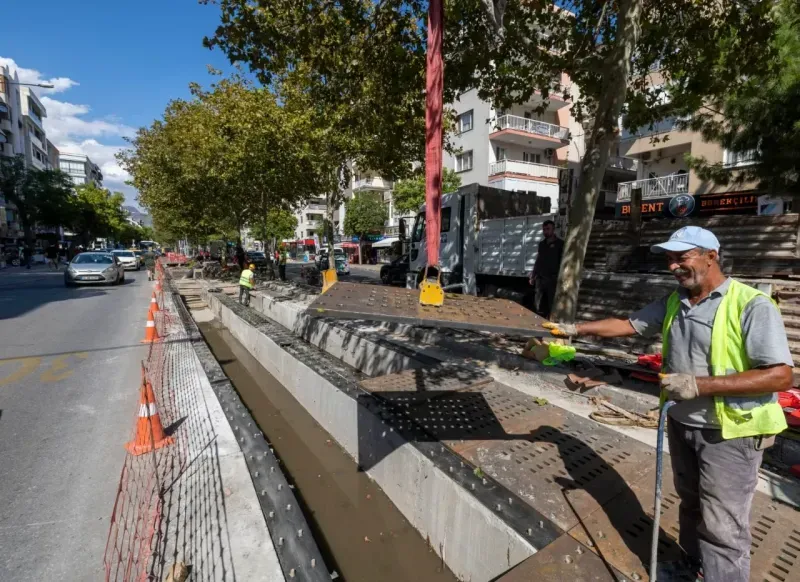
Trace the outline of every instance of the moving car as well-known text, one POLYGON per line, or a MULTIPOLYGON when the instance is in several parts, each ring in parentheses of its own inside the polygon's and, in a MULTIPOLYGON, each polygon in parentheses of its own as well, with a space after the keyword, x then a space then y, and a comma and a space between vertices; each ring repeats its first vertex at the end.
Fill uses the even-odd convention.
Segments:
POLYGON ((384 285, 389 285, 396 283, 401 283, 405 286, 406 278, 409 268, 409 254, 405 254, 394 259, 388 264, 382 266, 380 270, 380 278, 384 285))
POLYGON ((135 249, 131 248, 130 251, 134 253, 136 256, 139 262, 140 267, 145 265, 144 264, 144 251, 139 249, 135 249))
POLYGON ((140 270, 141 266, 138 258, 133 251, 119 250, 112 251, 112 253, 124 267, 125 269, 140 270))
MULTIPOLYGON (((339 248, 334 248, 334 256, 337 274, 344 275, 350 275, 350 270, 349 263, 343 249, 339 248)), ((327 270, 329 265, 328 260, 328 249, 322 249, 316 257, 315 264, 320 271, 327 270)))
POLYGON ((123 264, 111 253, 97 252, 84 252, 75 256, 66 269, 64 276, 65 286, 70 287, 80 284, 118 284, 124 282, 125 277, 123 264))

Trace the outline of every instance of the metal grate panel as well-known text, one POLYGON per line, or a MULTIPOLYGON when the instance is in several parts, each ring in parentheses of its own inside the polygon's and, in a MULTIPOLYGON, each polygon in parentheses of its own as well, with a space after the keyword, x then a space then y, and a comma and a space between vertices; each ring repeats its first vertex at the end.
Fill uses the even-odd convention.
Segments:
POLYGON ((540 326, 545 320, 517 303, 503 299, 474 297, 469 295, 447 294, 442 307, 419 306, 419 291, 395 287, 363 285, 338 282, 328 291, 316 299, 306 310, 310 315, 335 317, 349 319, 362 319, 402 323, 412 325, 466 329, 530 336, 549 336, 549 332, 540 326))

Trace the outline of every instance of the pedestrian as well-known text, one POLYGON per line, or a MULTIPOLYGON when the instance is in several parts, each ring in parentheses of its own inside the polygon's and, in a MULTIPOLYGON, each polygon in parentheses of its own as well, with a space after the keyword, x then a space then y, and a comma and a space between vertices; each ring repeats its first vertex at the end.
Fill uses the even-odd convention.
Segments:
POLYGON ((32 260, 33 250, 30 245, 26 244, 23 249, 23 253, 25 264, 27 269, 31 269, 31 264, 32 260))
POLYGON ((148 281, 152 281, 155 277, 155 273, 156 257, 154 253, 151 248, 147 248, 149 249, 144 253, 144 264, 147 270, 148 274, 148 281))
POLYGON ((51 245, 46 249, 45 254, 47 261, 48 266, 54 270, 58 271, 58 249, 55 245, 51 245))
POLYGON ((539 242, 537 254, 533 270, 529 277, 529 284, 533 287, 534 295, 534 311, 546 319, 550 317, 556 291, 564 244, 563 240, 557 237, 555 233, 555 223, 551 220, 545 220, 542 225, 543 239, 539 242))
POLYGON ((661 331, 663 364, 661 378, 662 401, 671 400, 678 402, 669 411, 667 431, 676 491, 680 497, 679 518, 679 541, 689 564, 704 582, 750 582, 750 512, 763 452, 787 426, 775 393, 791 388, 793 363, 780 313, 768 295, 724 275, 720 265, 720 245, 713 232, 689 225, 674 232, 668 241, 651 247, 653 253, 666 253, 667 265, 680 286, 674 292, 632 314, 628 319, 609 319, 578 324, 545 324, 555 336, 593 335, 602 337, 651 336, 661 331))
POLYGON ((288 254, 285 246, 281 245, 279 253, 279 277, 281 281, 286 281, 286 267, 288 258, 288 254))
POLYGON ((250 263, 249 267, 241 272, 239 283, 240 290, 239 295, 239 303, 249 307, 250 297, 250 292, 254 286, 254 275, 255 265, 250 263))
POLYGON ((244 249, 242 248, 241 244, 237 244, 236 251, 236 260, 238 265, 241 270, 244 270, 245 268, 246 257, 244 249))

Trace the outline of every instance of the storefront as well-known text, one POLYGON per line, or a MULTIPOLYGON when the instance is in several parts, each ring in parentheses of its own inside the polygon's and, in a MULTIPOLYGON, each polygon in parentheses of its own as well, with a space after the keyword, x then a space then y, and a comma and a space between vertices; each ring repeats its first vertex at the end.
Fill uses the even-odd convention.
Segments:
MULTIPOLYGON (((752 192, 734 192, 728 193, 698 195, 680 194, 670 197, 643 199, 641 207, 643 219, 652 218, 681 218, 718 215, 769 215, 782 214, 791 211, 791 202, 778 198, 765 196, 752 192)), ((615 212, 616 218, 626 218, 630 216, 630 201, 616 203, 615 212)))

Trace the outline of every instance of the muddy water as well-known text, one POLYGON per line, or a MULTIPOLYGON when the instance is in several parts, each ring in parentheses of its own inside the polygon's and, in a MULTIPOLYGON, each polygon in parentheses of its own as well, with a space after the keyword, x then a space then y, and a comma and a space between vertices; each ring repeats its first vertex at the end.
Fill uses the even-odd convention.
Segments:
POLYGON ((217 322, 198 324, 212 351, 272 445, 282 462, 289 481, 295 485, 295 492, 329 568, 338 572, 341 580, 349 582, 455 582, 456 578, 377 485, 358 469, 354 462, 297 402, 281 384, 264 369, 228 331, 217 322))

